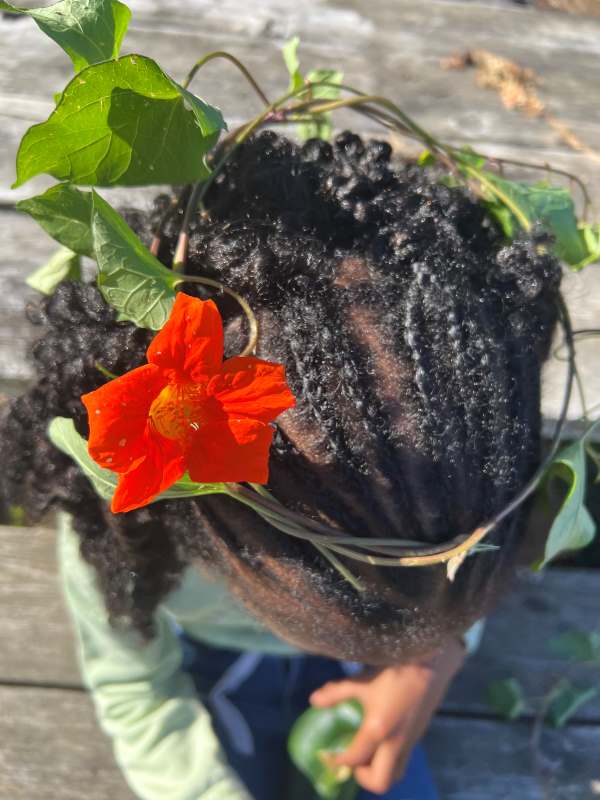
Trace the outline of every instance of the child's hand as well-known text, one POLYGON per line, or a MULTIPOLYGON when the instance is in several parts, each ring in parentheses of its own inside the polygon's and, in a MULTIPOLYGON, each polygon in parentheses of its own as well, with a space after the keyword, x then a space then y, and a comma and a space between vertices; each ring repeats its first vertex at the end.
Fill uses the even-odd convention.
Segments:
POLYGON ((356 678, 330 682, 314 692, 310 698, 311 704, 318 707, 327 707, 353 697, 361 702, 364 710, 363 722, 347 750, 335 757, 335 764, 352 766, 356 780, 363 788, 376 793, 384 793, 393 783, 401 778, 413 748, 427 729, 430 719, 441 702, 452 679, 463 664, 465 652, 463 645, 452 639, 434 656, 415 663, 385 668, 375 672, 369 672, 356 678))

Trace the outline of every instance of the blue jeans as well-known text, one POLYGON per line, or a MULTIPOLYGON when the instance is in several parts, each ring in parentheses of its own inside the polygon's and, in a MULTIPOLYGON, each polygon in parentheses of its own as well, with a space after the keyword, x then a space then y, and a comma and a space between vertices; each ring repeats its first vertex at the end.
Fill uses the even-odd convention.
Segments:
MULTIPOLYGON (((338 680, 347 676, 339 662, 327 658, 304 655, 289 657, 264 655, 214 648, 182 636, 184 651, 184 668, 191 674, 199 694, 211 714, 214 728, 230 763, 247 787, 254 800, 309 800, 314 795, 304 778, 293 767, 287 753, 287 738, 292 724, 309 705, 308 698, 312 691, 330 680, 338 680)), ((390 800, 439 800, 422 748, 419 744, 413 752, 404 777, 383 795, 375 795, 365 790, 360 791, 355 800, 383 798, 390 800)))

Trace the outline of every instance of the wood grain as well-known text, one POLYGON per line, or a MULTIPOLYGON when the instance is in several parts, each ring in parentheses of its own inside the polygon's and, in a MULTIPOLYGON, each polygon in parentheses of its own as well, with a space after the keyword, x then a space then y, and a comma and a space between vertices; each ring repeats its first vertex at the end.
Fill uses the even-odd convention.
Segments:
MULTIPOLYGON (((0 800, 79 800, 83 795, 90 800, 133 800, 134 796, 125 783, 112 757, 109 743, 97 726, 89 698, 82 692, 36 688, 0 688, 0 800)), ((529 747, 530 727, 527 723, 507 724, 489 721, 441 717, 434 721, 426 740, 428 755, 443 800, 542 800, 549 796, 554 800, 591 800, 598 796, 593 787, 600 776, 597 755, 600 748, 600 727, 572 726, 561 732, 547 731, 542 739, 542 756, 552 794, 546 795, 534 772, 529 747)))
MULTIPOLYGON (((576 681, 597 683, 600 679, 600 669, 574 668, 553 654, 548 646, 549 639, 571 629, 598 630, 598 588, 600 579, 597 571, 551 569, 541 578, 528 573, 489 619, 481 647, 457 679, 444 705, 447 711, 487 715, 486 690, 490 680, 516 676, 530 696, 540 696, 560 675, 567 674, 576 681)), ((0 684, 8 682, 81 687, 73 641, 56 574, 54 532, 48 529, 0 527, 0 604, 3 609, 3 646, 0 650, 0 684)), ((578 713, 577 719, 600 721, 600 697, 583 707, 578 713)))

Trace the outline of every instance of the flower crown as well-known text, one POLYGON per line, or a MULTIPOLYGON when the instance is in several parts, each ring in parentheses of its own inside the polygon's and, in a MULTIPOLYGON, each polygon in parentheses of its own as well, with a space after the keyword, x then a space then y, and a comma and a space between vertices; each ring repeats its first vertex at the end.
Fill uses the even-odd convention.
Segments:
MULTIPOLYGON (((422 167, 435 163, 448 171, 445 183, 465 186, 476 196, 508 240, 538 224, 551 234, 554 254, 574 271, 600 259, 600 225, 577 220, 571 195, 564 189, 544 183, 515 182, 504 177, 504 169, 515 163, 444 143, 420 127, 395 103, 344 84, 341 72, 329 70, 300 71, 297 37, 282 48, 290 84, 280 97, 271 101, 245 66, 228 52, 211 52, 196 63, 181 85, 164 72, 156 62, 141 54, 118 55, 132 13, 119 0, 63 0, 47 8, 16 9, 3 2, 4 9, 30 16, 72 59, 75 75, 58 96, 49 119, 28 129, 18 149, 16 187, 44 172, 60 181, 43 194, 18 203, 62 246, 55 256, 28 279, 30 285, 49 295, 63 279, 80 280, 80 256, 94 257, 98 267, 97 282, 105 301, 119 313, 117 318, 158 332, 147 350, 148 363, 118 377, 98 365, 108 382, 81 398, 89 414, 89 442, 78 436, 71 419, 55 418, 48 427, 51 441, 76 461, 102 497, 110 499, 113 513, 125 512, 158 500, 222 493, 244 503, 281 532, 310 541, 354 587, 363 588, 339 556, 379 566, 424 566, 445 563, 450 580, 467 555, 496 546, 483 543, 484 537, 531 494, 559 475, 570 489, 550 532, 540 567, 562 551, 586 545, 596 532, 583 503, 586 450, 600 463, 590 441, 591 424, 580 439, 556 454, 576 371, 573 333, 562 298, 558 309, 568 355, 568 372, 562 409, 548 457, 527 484, 505 508, 474 530, 435 547, 408 540, 354 536, 284 507, 265 488, 274 420, 296 402, 285 380, 284 367, 253 356, 259 329, 250 305, 232 289, 208 278, 185 276, 190 224, 214 180, 242 143, 264 125, 296 124, 301 139, 331 136, 331 112, 345 107, 376 120, 385 128, 418 141, 426 148, 418 162, 422 167), (256 93, 265 107, 256 117, 228 134, 221 112, 190 91, 190 83, 203 65, 217 58, 231 62, 256 93), (95 191, 80 191, 79 186, 103 187, 162 184, 186 185, 175 206, 165 212, 148 250, 109 203, 95 191), (223 325, 215 303, 188 296, 180 290, 185 283, 198 283, 231 295, 241 306, 249 324, 249 342, 243 353, 223 362, 223 325), (184 204, 185 210, 171 269, 157 259, 164 226, 177 205, 184 204)), ((584 219, 589 204, 586 188, 575 176, 569 176, 583 191, 584 219)), ((532 163, 529 168, 558 172, 532 163)))

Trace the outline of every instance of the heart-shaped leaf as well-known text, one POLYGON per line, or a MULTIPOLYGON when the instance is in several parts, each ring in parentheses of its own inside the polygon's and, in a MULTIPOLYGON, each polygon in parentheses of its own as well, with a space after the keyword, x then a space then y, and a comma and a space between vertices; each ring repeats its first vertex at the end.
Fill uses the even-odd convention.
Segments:
POLYGON ((537 569, 541 569, 560 554, 568 551, 580 549, 588 545, 595 538, 596 526, 584 503, 587 471, 585 448, 587 439, 600 424, 599 420, 588 429, 582 437, 560 451, 547 470, 545 484, 548 490, 552 481, 559 480, 567 486, 567 494, 553 523, 545 545, 544 555, 540 562, 533 566, 537 569))
POLYGON ((595 687, 590 687, 576 686, 567 679, 563 679, 554 690, 548 707, 547 716, 549 721, 553 726, 558 728, 564 726, 580 707, 598 694, 598 689, 595 687))
MULTIPOLYGON (((89 455, 86 441, 76 430, 72 419, 61 417, 55 417, 48 426, 48 437, 56 447, 75 461, 85 476, 89 479, 98 495, 105 500, 111 500, 117 485, 118 475, 111 471, 100 467, 89 455)), ((189 498, 203 495, 225 493, 225 488, 223 484, 201 484, 192 482, 186 474, 182 479, 155 498, 152 502, 169 499, 189 498)))
POLYGON ((76 184, 94 186, 168 184, 184 184, 203 179, 210 173, 204 159, 226 125, 219 111, 188 92, 166 75, 154 61, 139 55, 129 55, 116 60, 90 66, 76 75, 63 92, 57 107, 46 121, 30 128, 21 142, 17 156, 17 179, 14 186, 18 186, 42 172, 76 184))
POLYGON ((526 703, 525 698, 521 684, 515 678, 507 678, 509 679, 497 680, 490 683, 487 689, 487 697, 488 703, 493 710, 501 716, 509 720, 517 719, 526 710, 526 703))
POLYGON ((47 233, 64 246, 81 255, 94 257, 91 227, 92 197, 91 192, 83 192, 68 184, 60 184, 49 189, 43 194, 17 202, 17 208, 31 215, 44 229, 47 233))
POLYGON ((589 632, 577 630, 572 630, 550 640, 549 645, 550 649, 556 654, 575 661, 582 662, 596 662, 600 663, 600 631, 595 631, 589 632))
POLYGON ((60 282, 64 280, 77 281, 81 279, 81 271, 80 258, 76 253, 65 247, 61 247, 50 259, 46 264, 39 268, 26 279, 27 284, 32 288, 46 295, 52 295, 60 282))
POLYGON ((127 319, 142 327, 158 330, 163 327, 169 316, 174 302, 176 285, 181 282, 181 277, 161 264, 146 248, 119 214, 95 192, 93 192, 92 221, 93 245, 99 270, 98 277, 98 286, 106 301, 119 312, 121 320, 127 319))
POLYGON ((65 51, 72 61, 76 72, 91 64, 118 57, 120 47, 131 17, 131 12, 127 6, 117 0, 62 0, 47 7, 22 9, 15 7, 6 2, 0 2, 0 9, 27 15, 33 18, 42 31, 51 38, 65 51))

